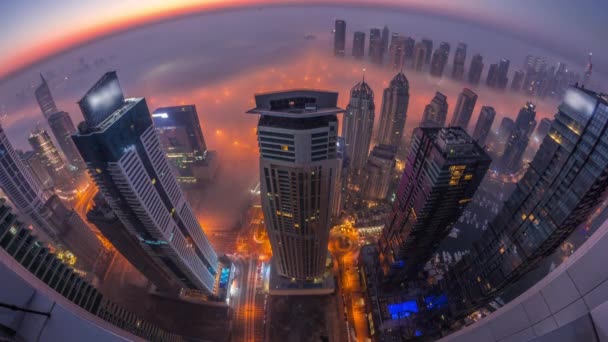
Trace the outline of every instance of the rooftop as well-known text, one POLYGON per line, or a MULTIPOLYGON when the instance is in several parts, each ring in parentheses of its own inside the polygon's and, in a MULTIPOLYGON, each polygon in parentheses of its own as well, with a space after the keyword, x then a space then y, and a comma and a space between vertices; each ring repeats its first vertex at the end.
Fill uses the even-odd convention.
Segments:
POLYGON ((259 94, 255 94, 256 107, 247 111, 250 114, 257 114, 289 118, 308 118, 343 113, 344 109, 337 107, 338 92, 307 89, 295 89, 293 90, 281 91, 259 94))

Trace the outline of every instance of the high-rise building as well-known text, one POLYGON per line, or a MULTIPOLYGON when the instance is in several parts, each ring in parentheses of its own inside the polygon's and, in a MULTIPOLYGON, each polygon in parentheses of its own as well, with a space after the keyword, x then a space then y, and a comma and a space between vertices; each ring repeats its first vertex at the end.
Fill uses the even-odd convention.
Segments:
POLYGON ((364 80, 355 85, 351 90, 349 103, 343 118, 342 133, 346 147, 346 153, 349 157, 350 161, 350 174, 355 177, 359 176, 367 160, 369 150, 372 136, 375 113, 374 94, 372 90, 364 80))
POLYGON ((396 147, 387 145, 378 145, 373 148, 370 154, 364 169, 365 181, 363 184, 363 192, 366 198, 370 200, 383 200, 387 197, 392 179, 392 173, 396 164, 395 157, 397 151, 396 147))
POLYGON ((405 47, 406 42, 405 37, 397 37, 393 39, 389 50, 389 63, 393 70, 401 70, 403 67, 405 59, 405 47))
POLYGON ((53 180, 55 187, 65 191, 70 191, 74 189, 74 183, 64 162, 46 130, 39 128, 32 131, 28 139, 28 140, 34 151, 47 169, 47 171, 53 180))
POLYGON ((103 236, 107 238, 121 255, 124 257, 161 292, 166 292, 170 293, 179 291, 180 285, 173 273, 167 271, 156 262, 150 253, 143 248, 142 249, 140 240, 129 231, 112 209, 101 193, 97 193, 93 200, 93 206, 87 213, 87 220, 96 226, 103 236))
POLYGON ((125 99, 115 72, 107 72, 78 102, 85 120, 78 127, 79 133, 72 136, 76 145, 87 164, 91 177, 124 227, 139 243, 138 247, 148 253, 155 263, 178 282, 180 287, 197 290, 208 295, 213 294, 218 265, 218 258, 205 235, 194 213, 182 192, 165 156, 144 97, 125 99))
POLYGON ((404 57, 403 66, 412 67, 414 61, 415 51, 415 40, 411 37, 406 37, 404 40, 404 57))
POLYGON ((338 160, 339 166, 336 173, 336 180, 334 188, 334 195, 332 207, 332 215, 335 220, 339 219, 342 213, 342 210, 347 199, 347 192, 349 168, 350 160, 346 152, 346 145, 343 137, 338 137, 336 145, 336 156, 338 160))
POLYGON ((389 42, 390 37, 390 33, 389 28, 385 25, 382 32, 383 51, 386 52, 388 52, 389 42))
POLYGON ((425 47, 425 64, 430 64, 433 50, 433 41, 429 39, 422 39, 422 43, 425 47))
MULTIPOLYGON (((373 56, 372 51, 373 46, 375 40, 379 40, 382 41, 381 30, 378 28, 373 28, 371 29, 370 30, 369 44, 368 51, 369 49, 368 54, 371 58, 372 54, 373 56)), ((381 43, 380 46, 382 46, 381 43)))
POLYGON ((503 117, 503 118, 497 132, 497 139, 499 143, 504 145, 509 138, 515 126, 515 121, 508 117, 503 117))
POLYGON ((345 56, 345 50, 346 28, 346 22, 343 20, 335 20, 334 37, 334 56, 345 56))
POLYGON ((525 74, 526 73, 522 70, 516 70, 514 73, 513 78, 511 84, 511 90, 515 92, 517 92, 521 91, 523 85, 525 74))
POLYGON ((430 74, 436 77, 441 77, 446 66, 448 61, 450 46, 447 42, 442 42, 438 48, 434 51, 431 62, 430 74))
POLYGON ((522 159, 524 153, 528 145, 530 137, 536 125, 535 117, 536 115, 535 105, 529 102, 527 102, 519 112, 513 128, 507 141, 501 161, 501 168, 504 173, 514 173, 521 167, 522 159))
POLYGON ((456 49, 453 61, 452 77, 458 80, 462 80, 464 76, 467 47, 466 43, 459 43, 456 49))
POLYGON ((486 84, 487 86, 492 88, 496 88, 498 84, 498 64, 490 64, 486 80, 486 84))
POLYGON ((414 57, 412 60, 412 67, 417 71, 422 71, 425 65, 426 47, 426 46, 423 42, 419 42, 415 44, 414 53, 414 57))
POLYGON ((445 126, 447 117, 448 105, 447 98, 444 94, 440 92, 436 92, 435 96, 431 101, 425 108, 420 126, 423 127, 431 127, 440 128, 445 126))
POLYGON ((468 82, 474 85, 478 85, 481 79, 481 77, 483 70, 484 65, 483 62, 483 57, 479 54, 475 54, 472 58, 468 74, 468 82))
POLYGON ((256 107, 247 112, 260 115, 257 129, 260 152, 260 176, 262 199, 262 207, 273 256, 273 266, 279 276, 307 281, 323 276, 326 268, 331 212, 334 195, 337 170, 341 166, 336 151, 337 132, 338 126, 337 114, 345 111, 337 107, 338 94, 333 92, 306 90, 286 91, 255 95, 256 107))
POLYGON ((46 80, 42 74, 40 74, 41 79, 42 83, 35 89, 35 96, 39 106, 43 115, 47 118, 52 114, 58 112, 58 110, 53 98, 46 80))
POLYGON ((86 167, 71 137, 71 136, 77 132, 69 113, 63 111, 59 111, 48 116, 47 120, 50 128, 61 150, 65 156, 68 163, 71 167, 80 170, 84 170, 86 167))
POLYGON ((489 167, 491 160, 484 150, 475 143, 461 127, 451 127, 449 128, 419 128, 415 129, 411 147, 403 174, 397 190, 396 199, 379 241, 380 264, 384 275, 390 283, 397 284, 417 274, 436 250, 439 244, 448 234, 466 206, 471 200, 489 167))
POLYGON ((454 111, 451 122, 451 126, 462 127, 466 131, 468 127, 478 97, 477 94, 468 88, 464 88, 459 95, 454 111))
POLYGON ((600 133, 608 129, 608 100, 605 96, 586 89, 574 87, 568 90, 551 126, 530 166, 494 220, 490 223, 480 239, 474 245, 470 254, 466 256, 449 272, 446 283, 455 312, 466 313, 489 302, 557 249, 563 242, 581 223, 585 222, 606 197, 608 185, 608 156, 604 153, 608 147, 608 135, 600 133))
POLYGON ((502 90, 506 89, 508 82, 508 72, 510 63, 511 62, 507 59, 502 58, 499 62, 497 72, 497 79, 496 86, 497 88, 502 90))
POLYGON ((543 118, 539 123, 539 124, 534 135, 535 139, 539 140, 537 141, 542 141, 544 138, 548 133, 551 126, 553 122, 553 120, 547 118, 543 118))
POLYGON ((385 49, 384 48, 384 42, 381 33, 380 29, 374 28, 370 30, 369 56, 372 62, 376 64, 382 64, 383 62, 385 49))
POLYGON ((391 81, 388 88, 384 89, 383 94, 380 123, 377 139, 379 144, 391 145, 400 148, 401 142, 403 136, 409 101, 409 82, 403 73, 399 72, 391 81))
POLYGON ((152 114, 152 118, 166 156, 177 171, 177 180, 182 184, 199 184, 201 181, 211 179, 213 176, 216 164, 211 153, 207 149, 195 105, 182 105, 184 106, 165 107, 156 109, 152 114))
POLYGON ((479 116, 472 135, 473 140, 475 140, 479 146, 485 146, 486 142, 496 115, 495 109, 490 106, 482 106, 479 116))
POLYGON ((53 180, 49 174, 46 167, 38 154, 33 151, 28 151, 24 152, 20 151, 16 151, 24 165, 32 176, 37 180, 44 190, 51 190, 54 186, 53 180))
POLYGON ((353 40, 352 52, 352 56, 358 59, 360 59, 364 57, 365 53, 365 33, 363 32, 358 31, 354 33, 353 40))

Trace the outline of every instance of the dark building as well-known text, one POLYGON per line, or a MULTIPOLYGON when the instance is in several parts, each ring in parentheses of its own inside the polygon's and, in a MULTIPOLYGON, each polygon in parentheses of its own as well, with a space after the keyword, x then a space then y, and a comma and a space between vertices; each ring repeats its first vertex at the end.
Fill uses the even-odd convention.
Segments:
POLYGON ((498 64, 490 64, 486 80, 486 85, 491 88, 496 88, 498 84, 498 64))
POLYGON ((65 156, 68 163, 73 169, 84 170, 86 167, 70 135, 76 134, 76 129, 70 116, 67 112, 59 111, 48 116, 47 120, 50 128, 61 150, 65 156))
POLYGON ((484 150, 475 143, 461 127, 448 128, 419 128, 415 129, 411 147, 403 174, 397 190, 397 196, 379 241, 379 260, 385 280, 396 286, 405 280, 414 276, 421 271, 440 243, 449 233, 464 209, 471 200, 489 167, 491 160, 484 150))
POLYGON ((485 146, 486 142, 496 115, 494 108, 490 106, 482 106, 479 116, 472 135, 473 140, 475 140, 479 146, 485 146))
POLYGON ((515 282, 558 248, 563 242, 581 223, 585 222, 605 198, 608 185, 608 156, 605 152, 608 148, 608 135, 602 133, 608 129, 608 99, 603 95, 581 88, 570 88, 560 106, 549 131, 529 167, 500 211, 468 254, 450 271, 446 280, 451 306, 456 313, 465 314, 491 301, 507 287, 515 282))
POLYGON ((408 67, 412 67, 415 57, 415 40, 411 37, 406 37, 404 40, 404 59, 403 64, 408 67))
POLYGON ((396 163, 395 158, 397 150, 394 146, 384 145, 376 145, 370 153, 366 164, 364 168, 365 182, 363 182, 363 192, 366 199, 373 200, 383 200, 387 197, 392 179, 392 174, 396 163))
POLYGON ((429 39, 424 39, 421 41, 424 46, 425 46, 425 59, 424 57, 425 64, 430 64, 433 50, 433 41, 429 39))
POLYGON ((462 129, 466 131, 468 127, 478 97, 477 94, 468 88, 464 88, 462 92, 459 94, 458 99, 456 104, 451 122, 451 126, 464 128, 462 129))
MULTIPOLYGON (((373 28, 371 29, 370 30, 370 35, 368 51, 368 54, 371 58, 372 54, 373 41, 378 40, 382 41, 381 30, 378 28, 373 28)), ((379 45, 382 46, 382 44, 379 45)))
POLYGON ((52 114, 58 112, 58 110, 51 93, 48 85, 45 79, 41 73, 40 75, 42 83, 36 88, 35 92, 35 96, 39 106, 43 115, 47 118, 52 114))
POLYGON ((553 120, 547 118, 543 118, 539 123, 539 124, 535 133, 534 134, 535 139, 539 140, 537 141, 542 141, 544 138, 548 133, 551 126, 553 122, 553 120))
POLYGON ((422 71, 425 65, 426 47, 426 46, 423 42, 419 42, 415 44, 414 52, 414 56, 412 60, 412 68, 417 71, 422 71))
POLYGON ((425 108, 420 126, 423 127, 440 128, 445 126, 447 117, 448 107, 447 97, 441 92, 436 92, 435 96, 431 101, 425 108))
POLYGON ((535 116, 536 116, 535 105, 529 102, 520 110, 515 121, 515 124, 507 141, 501 161, 501 171, 507 173, 513 173, 518 171, 521 166, 523 155, 528 145, 530 137, 536 125, 535 116))
POLYGON ((448 61, 450 46, 447 42, 442 42, 438 48, 434 52, 432 56, 431 66, 430 70, 430 74, 436 77, 441 77, 446 66, 448 61))
POLYGON ((391 81, 388 88, 384 89, 383 93, 380 122, 377 139, 379 144, 391 145, 400 148, 405 126, 409 101, 409 82, 403 73, 399 72, 391 81))
POLYGON ((388 52, 389 42, 390 37, 390 33, 389 28, 385 25, 382 32, 383 51, 386 52, 388 52))
POLYGON ((400 70, 403 68, 405 60, 405 47, 406 42, 405 37, 397 37, 393 39, 389 50, 389 63, 393 70, 400 70))
POLYGON ((467 45, 464 43, 459 43, 456 49, 453 61, 452 77, 457 80, 462 80, 464 76, 465 69, 465 65, 467 49, 467 45))
POLYGON ((346 22, 343 20, 335 20, 334 37, 334 56, 345 56, 345 50, 346 28, 346 22))
POLYGON ((375 113, 374 94, 372 90, 364 80, 355 85, 351 90, 349 103, 343 118, 342 133, 346 147, 346 153, 350 159, 350 174, 355 177, 359 175, 363 169, 367 160, 369 150, 372 136, 375 113))
POLYGON ((17 151, 22 162, 29 172, 36 180, 41 185, 44 190, 49 190, 53 188, 54 184, 52 179, 48 172, 46 167, 38 154, 33 151, 28 151, 24 152, 20 151, 17 151))
POLYGON ((166 156, 173 166, 177 171, 177 179, 182 185, 191 184, 198 184, 205 180, 209 180, 213 178, 216 168, 216 161, 212 152, 207 149, 197 111, 195 105, 186 105, 182 106, 166 107, 156 109, 152 115, 153 122, 159 137, 166 156))
POLYGON ((524 82, 525 72, 521 70, 516 70, 514 73, 513 78, 511 84, 511 90, 515 92, 518 92, 522 90, 523 82, 524 82))
POLYGON ((74 190, 74 183, 68 169, 46 130, 42 129, 37 129, 32 131, 28 139, 28 140, 34 151, 42 162, 51 177, 56 188, 66 192, 74 190))
POLYGON ((111 208, 128 232, 139 241, 139 247, 149 254, 156 264, 166 272, 183 288, 196 290, 207 296, 215 295, 215 278, 219 277, 217 256, 178 184, 165 155, 144 97, 125 99, 115 72, 107 72, 78 102, 85 120, 78 127, 80 132, 72 137, 87 165, 89 173, 111 208))
POLYGON ((382 64, 383 62, 385 49, 384 48, 384 44, 381 33, 380 29, 374 28, 370 30, 369 56, 372 62, 376 64, 382 64))
POLYGON ((358 31, 354 33, 353 37, 352 56, 358 59, 360 59, 364 57, 365 53, 365 33, 363 32, 358 31))
POLYGON ((508 72, 510 63, 511 62, 507 59, 502 58, 499 62, 497 72, 497 79, 496 86, 497 88, 502 90, 506 89, 508 82, 508 72))
POLYGON ((475 54, 472 58, 468 74, 468 79, 469 83, 476 85, 478 85, 480 81, 484 66, 483 61, 483 57, 479 54, 475 54))
POLYGON ((508 117, 504 117, 501 121, 501 123, 498 130, 497 135, 498 142, 501 144, 505 144, 506 142, 509 138, 515 126, 515 124, 514 120, 508 117))

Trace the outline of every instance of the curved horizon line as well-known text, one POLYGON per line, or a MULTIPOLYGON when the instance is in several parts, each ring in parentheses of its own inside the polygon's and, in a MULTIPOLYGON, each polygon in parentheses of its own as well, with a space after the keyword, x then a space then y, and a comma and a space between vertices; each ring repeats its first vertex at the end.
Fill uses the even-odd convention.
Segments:
MULTIPOLYGON (((89 27, 77 32, 68 34, 17 54, 10 58, 7 63, 8 66, 0 68, 0 79, 5 81, 30 68, 56 57, 100 40, 133 30, 183 18, 232 10, 245 10, 255 8, 302 6, 350 6, 380 9, 395 9, 413 11, 417 13, 447 18, 454 20, 470 22, 471 17, 463 11, 454 10, 441 12, 441 8, 428 4, 401 3, 389 2, 371 4, 364 0, 328 0, 296 0, 288 2, 275 2, 281 0, 262 0, 255 3, 250 0, 237 0, 228 2, 185 5, 164 11, 160 10, 119 19, 112 20, 89 27)), ((509 30, 495 21, 489 19, 483 20, 477 15, 474 22, 491 27, 496 30, 513 34, 520 39, 524 38, 514 30, 509 30)))

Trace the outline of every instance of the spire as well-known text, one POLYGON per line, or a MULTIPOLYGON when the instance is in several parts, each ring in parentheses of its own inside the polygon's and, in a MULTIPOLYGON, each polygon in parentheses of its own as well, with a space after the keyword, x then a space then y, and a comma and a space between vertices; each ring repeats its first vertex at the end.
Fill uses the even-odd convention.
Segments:
POLYGON ((363 68, 362 71, 362 83, 365 83, 365 74, 366 68, 363 68))
POLYGON ((41 71, 40 73, 40 77, 43 84, 46 84, 47 83, 41 71))

